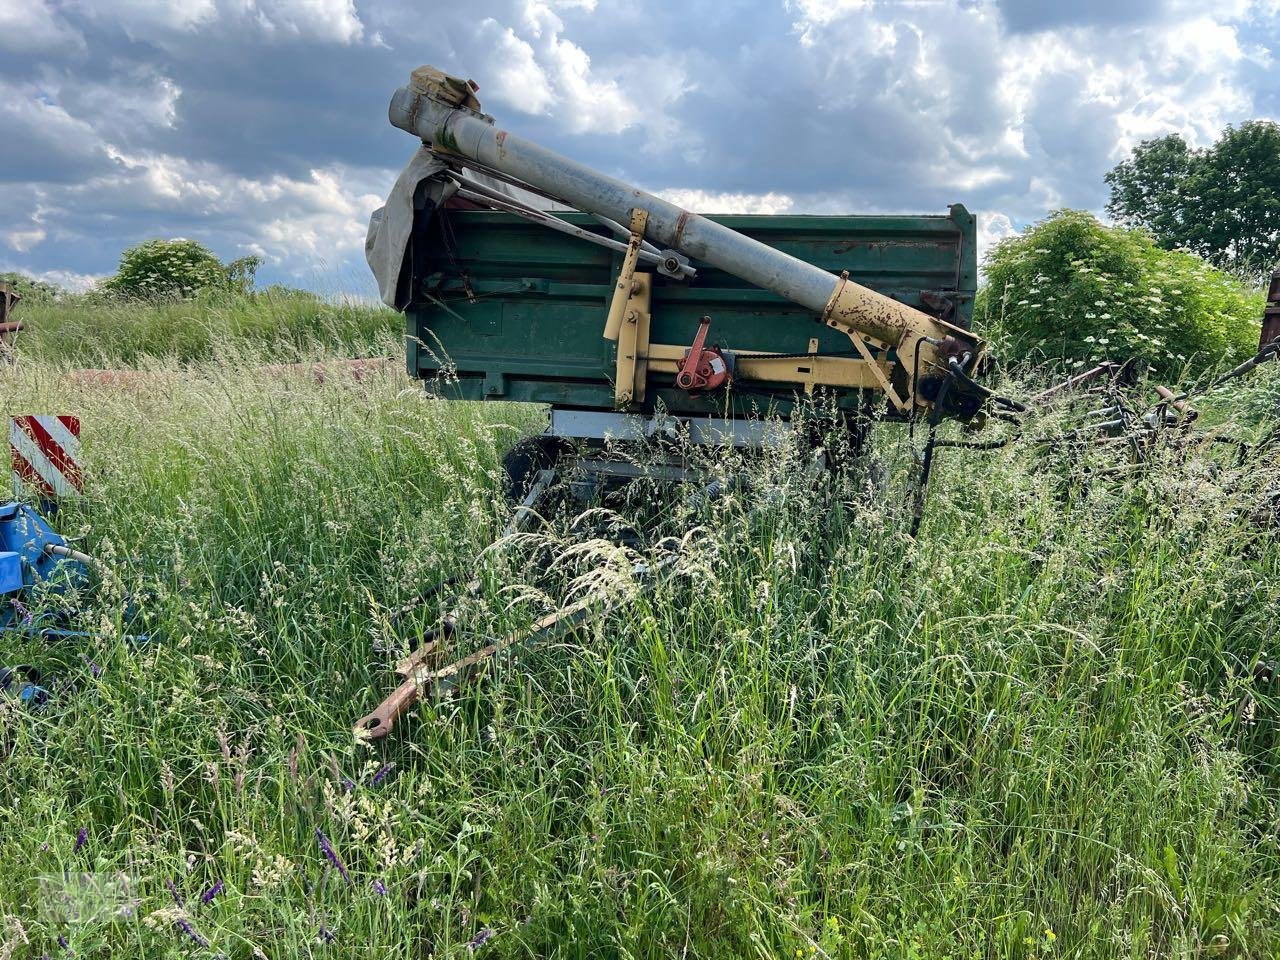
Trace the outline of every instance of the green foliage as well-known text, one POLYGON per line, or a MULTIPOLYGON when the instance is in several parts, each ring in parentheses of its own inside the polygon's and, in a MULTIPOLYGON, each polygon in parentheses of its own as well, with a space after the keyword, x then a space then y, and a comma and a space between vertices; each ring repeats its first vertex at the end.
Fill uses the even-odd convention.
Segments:
POLYGON ((66 295, 56 302, 29 307, 24 314, 30 322, 17 345, 22 357, 81 366, 145 365, 158 360, 194 361, 249 351, 273 360, 289 361, 310 359, 327 353, 352 357, 402 354, 404 317, 378 304, 346 299, 327 299, 306 291, 274 286, 258 293, 244 294, 208 289, 185 299, 138 300, 97 295, 66 295))
POLYGON ((1185 248, 1253 283, 1262 280, 1280 260, 1280 125, 1270 121, 1249 121, 1238 127, 1228 126, 1213 147, 1193 150, 1178 133, 1141 143, 1129 159, 1119 164, 1105 177, 1112 190, 1107 212, 1123 224, 1148 228, 1165 249, 1185 248))
POLYGON ((0 272, 0 282, 9 284, 14 291, 22 298, 23 305, 28 308, 36 304, 44 304, 51 303, 64 293, 62 289, 55 284, 39 280, 21 273, 9 272, 0 272))
POLYGON ((1104 226, 1086 212, 1065 210, 1056 212, 1018 236, 1001 241, 988 255, 976 312, 977 322, 998 342, 1000 355, 1024 362, 1064 362, 1076 368, 1096 360, 1140 358, 1162 375, 1176 374, 1185 367, 1197 370, 1246 357, 1256 351, 1264 297, 1190 253, 1160 249, 1145 232, 1104 226))
POLYGON ((631 557, 599 548, 579 567, 559 525, 535 531, 544 553, 526 563, 518 547, 477 557, 510 514, 497 506, 499 453, 538 419, 527 406, 437 403, 398 376, 324 383, 264 374, 245 366, 159 367, 119 388, 88 391, 53 367, 19 364, 0 384, 4 409, 73 411, 84 418, 89 492, 57 521, 109 570, 88 603, 89 638, 0 637, 0 663, 33 663, 65 681, 40 714, 0 697, 0 935, 24 957, 314 956, 376 958, 638 957, 1034 958, 1273 957, 1280 951, 1280 845, 1273 827, 1280 794, 1275 687, 1251 679, 1276 622, 1280 543, 1251 519, 1277 471, 1266 463, 1209 468, 1200 450, 1119 482, 1066 461, 1052 469, 1026 446, 942 459, 921 537, 902 534, 907 453, 880 434, 893 485, 869 504, 855 489, 815 490, 794 453, 772 452, 752 466, 752 490, 673 517, 691 532, 679 571, 643 597, 627 589, 631 557), (618 598, 570 636, 497 663, 480 685, 418 710, 373 749, 354 746, 349 726, 398 681, 391 666, 417 632, 460 599, 448 589, 393 627, 391 618, 442 576, 481 577, 451 643, 459 656, 549 610, 564 594, 541 590, 551 556, 554 570, 609 572, 618 598), (122 595, 141 598, 147 642, 122 637, 122 595), (326 863, 315 830, 329 838, 351 881, 326 863))
POLYGON ((262 260, 252 255, 224 264, 199 242, 183 239, 165 240, 155 239, 129 248, 123 254, 116 274, 102 282, 101 289, 127 298, 140 299, 186 299, 202 292, 246 293, 251 292, 255 273, 262 260))

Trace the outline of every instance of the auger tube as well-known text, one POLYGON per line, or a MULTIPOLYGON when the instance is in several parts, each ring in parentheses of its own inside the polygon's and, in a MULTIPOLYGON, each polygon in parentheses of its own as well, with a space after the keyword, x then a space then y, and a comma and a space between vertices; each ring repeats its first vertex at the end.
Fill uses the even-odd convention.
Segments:
MULTIPOLYGON (((470 160, 520 180, 585 212, 623 223, 630 222, 632 209, 642 207, 649 213, 644 238, 721 269, 749 283, 771 291, 816 313, 829 327, 870 336, 896 349, 908 369, 918 354, 922 373, 931 367, 945 368, 946 358, 968 352, 976 365, 982 342, 972 334, 861 285, 796 258, 496 126, 491 116, 480 113, 470 83, 426 67, 413 72, 410 83, 394 92, 388 111, 391 124, 425 141, 438 154, 470 160)), ((928 402, 918 395, 915 404, 928 402)))

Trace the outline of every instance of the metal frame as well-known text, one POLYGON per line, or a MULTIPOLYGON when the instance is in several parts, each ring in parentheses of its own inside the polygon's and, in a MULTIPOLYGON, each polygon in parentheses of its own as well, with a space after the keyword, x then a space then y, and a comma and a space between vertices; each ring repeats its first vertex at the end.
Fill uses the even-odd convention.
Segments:
POLYGON ((686 431, 692 442, 708 446, 729 445, 740 448, 776 447, 786 443, 792 428, 788 424, 775 420, 662 415, 648 416, 617 412, 578 410, 553 407, 550 412, 550 422, 547 432, 553 436, 591 441, 639 441, 659 435, 677 436, 686 431))

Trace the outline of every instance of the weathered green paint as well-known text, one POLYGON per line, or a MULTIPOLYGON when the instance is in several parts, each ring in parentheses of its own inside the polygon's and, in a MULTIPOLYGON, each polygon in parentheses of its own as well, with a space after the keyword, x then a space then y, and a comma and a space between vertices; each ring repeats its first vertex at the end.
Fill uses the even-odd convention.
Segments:
MULTIPOLYGON (((447 213, 451 244, 437 242, 415 282, 415 300, 407 312, 408 371, 441 395, 460 398, 517 400, 612 410, 615 345, 601 337, 621 255, 506 214, 458 210, 447 213)), ((710 219, 835 273, 847 269, 853 280, 937 316, 925 295, 944 297, 956 305, 952 322, 969 326, 977 276, 974 217, 958 204, 946 216, 715 216, 710 219)), ((651 340, 660 343, 689 344, 703 315, 712 316, 711 340, 725 348, 803 354, 810 338, 818 338, 820 352, 852 355, 849 338, 820 324, 809 311, 720 271, 697 262, 698 277, 690 283, 654 275, 651 340)), ((648 406, 659 398, 670 410, 689 413, 723 409, 725 397, 693 398, 651 377, 648 406)), ((793 387, 736 393, 730 399, 732 413, 789 402, 793 387)), ((581 227, 606 232, 587 216, 572 214, 563 217, 581 227)), ((843 400, 852 406, 860 400, 855 391, 843 400)))

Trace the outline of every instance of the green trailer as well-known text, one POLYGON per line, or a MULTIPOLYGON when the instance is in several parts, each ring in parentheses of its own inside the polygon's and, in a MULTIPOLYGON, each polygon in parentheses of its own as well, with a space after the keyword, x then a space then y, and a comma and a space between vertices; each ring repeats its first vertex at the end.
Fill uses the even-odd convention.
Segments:
MULTIPOLYGON (((846 332, 826 325, 803 306, 693 259, 694 279, 636 269, 631 314, 647 314, 627 322, 617 339, 605 338, 606 317, 626 255, 508 213, 443 207, 416 233, 408 261, 412 268, 411 299, 407 308, 408 372, 444 398, 538 402, 559 411, 649 414, 659 408, 675 415, 745 417, 764 410, 786 416, 798 394, 825 387, 846 409, 861 406, 883 388, 846 332), (693 392, 677 386, 678 369, 705 316, 711 319, 705 340, 729 357, 737 372, 725 390, 693 392), (631 337, 627 328, 648 325, 631 337)), ((737 215, 706 218, 836 275, 846 270, 851 280, 962 329, 970 327, 977 276, 975 218, 959 203, 943 215, 869 215, 847 216, 737 215)), ((563 212, 557 218, 605 239, 614 234, 588 215, 563 212)), ((870 342, 867 350, 885 372, 901 368, 892 349, 870 342)))

